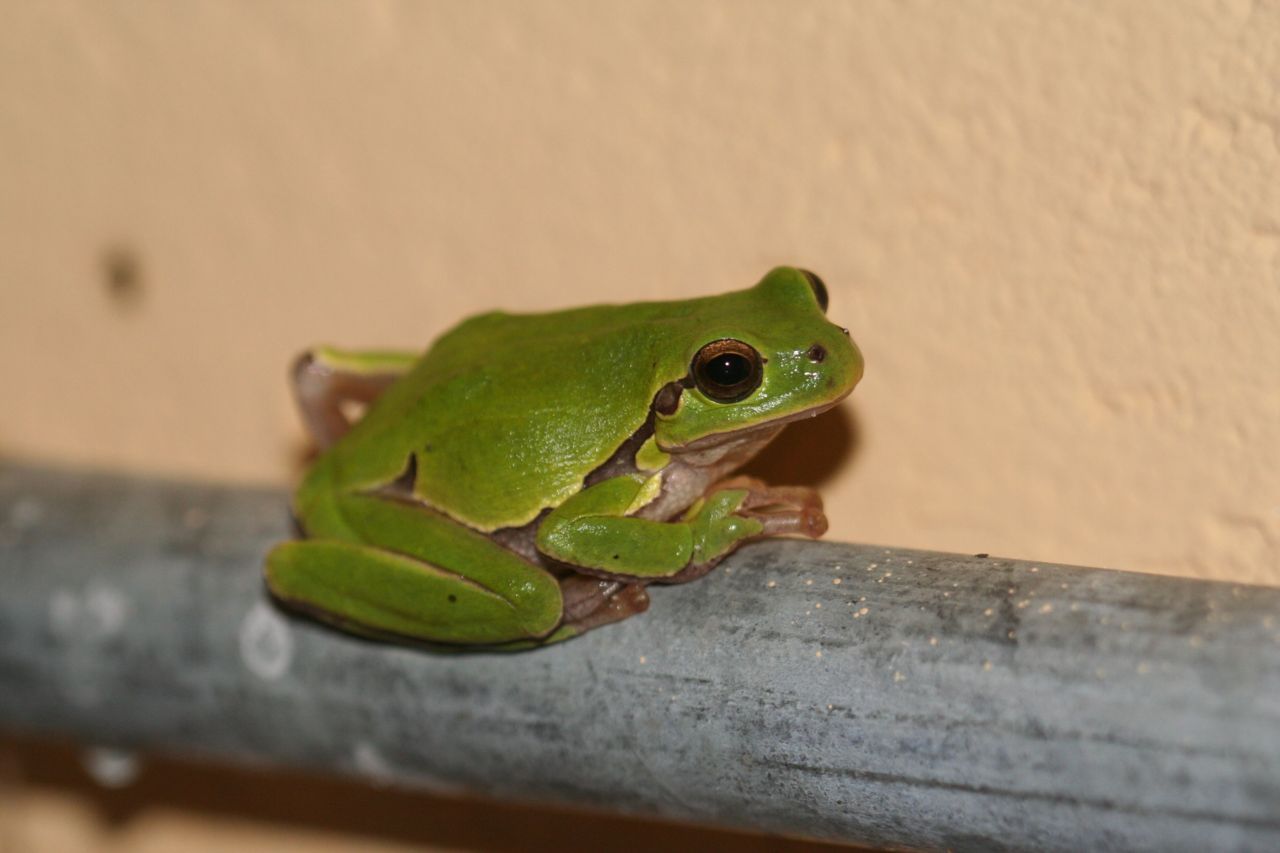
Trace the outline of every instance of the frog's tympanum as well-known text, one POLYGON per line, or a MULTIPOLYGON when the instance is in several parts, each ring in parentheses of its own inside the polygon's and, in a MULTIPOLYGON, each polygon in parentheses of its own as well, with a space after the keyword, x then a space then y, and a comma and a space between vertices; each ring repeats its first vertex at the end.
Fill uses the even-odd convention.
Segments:
POLYGON ((827 525, 818 494, 806 487, 771 487, 751 478, 727 478, 793 421, 817 415, 847 396, 863 374, 862 357, 846 330, 826 319, 827 292, 820 278, 799 268, 775 268, 751 289, 703 298, 515 315, 497 312, 472 317, 443 335, 425 354, 315 350, 299 359, 293 376, 302 412, 322 451, 295 494, 294 510, 305 539, 279 544, 266 559, 269 590, 286 604, 353 633, 392 640, 518 649, 559 641, 647 609, 646 585, 696 580, 743 542, 779 535, 821 536, 827 525), (357 404, 368 407, 358 420, 350 412, 357 404))

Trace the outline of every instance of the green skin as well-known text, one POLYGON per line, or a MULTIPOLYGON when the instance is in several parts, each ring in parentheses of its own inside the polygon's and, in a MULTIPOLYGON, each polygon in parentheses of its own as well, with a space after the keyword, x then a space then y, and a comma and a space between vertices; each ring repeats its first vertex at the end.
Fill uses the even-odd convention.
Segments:
POLYGON ((470 318, 441 337, 424 355, 314 350, 302 367, 360 390, 347 397, 372 403, 364 415, 318 458, 295 494, 295 514, 307 539, 279 544, 267 557, 267 585, 281 601, 356 634, 399 640, 515 649, 554 642, 643 609, 645 584, 691 580, 746 540, 781 532, 805 532, 775 519, 796 519, 796 490, 702 483, 701 477, 720 477, 764 445, 785 422, 822 411, 846 396, 862 375, 862 358, 846 331, 826 319, 816 287, 802 270, 778 267, 749 290, 691 300, 591 307, 534 315, 485 314, 470 318), (693 361, 704 345, 723 338, 747 343, 762 356, 762 380, 751 394, 735 402, 718 402, 691 379, 693 361), (569 611, 569 591, 590 593, 569 611), (692 482, 698 493, 684 495, 676 484, 692 482), (679 391, 675 402, 656 403, 673 388, 679 391))

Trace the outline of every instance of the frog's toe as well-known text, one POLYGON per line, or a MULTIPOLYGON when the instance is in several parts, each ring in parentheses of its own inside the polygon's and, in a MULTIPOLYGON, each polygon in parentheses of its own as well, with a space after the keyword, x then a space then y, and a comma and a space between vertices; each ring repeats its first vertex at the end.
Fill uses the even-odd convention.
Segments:
POLYGON ((823 504, 821 497, 817 491, 811 488, 800 486, 772 486, 760 492, 753 492, 748 496, 745 506, 752 508, 775 506, 801 510, 810 509, 822 510, 823 504))
POLYGON ((816 509, 820 515, 823 505, 820 494, 812 488, 801 486, 771 486, 754 477, 740 476, 717 483, 713 488, 713 492, 728 489, 741 489, 747 492, 742 504, 743 509, 755 509, 772 508, 802 510, 816 509))
POLYGON ((820 506, 809 506, 796 509, 758 510, 748 509, 739 513, 744 516, 759 521, 763 527, 760 536, 800 535, 816 539, 825 534, 828 529, 828 521, 820 506))

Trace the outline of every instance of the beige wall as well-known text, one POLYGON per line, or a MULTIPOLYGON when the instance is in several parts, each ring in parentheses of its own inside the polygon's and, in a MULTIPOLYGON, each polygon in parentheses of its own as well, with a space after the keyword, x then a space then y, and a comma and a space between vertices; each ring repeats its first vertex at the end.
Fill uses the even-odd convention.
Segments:
POLYGON ((850 326, 868 356, 868 376, 843 417, 792 441, 767 461, 770 475, 821 482, 840 538, 1258 581, 1280 581, 1280 7, 1276 2, 777 2, 565 3, 8 2, 0 42, 0 356, 5 368, 0 443, 3 453, 218 478, 290 482, 302 439, 282 378, 290 355, 314 341, 419 347, 465 314, 496 306, 521 309, 708 293, 747 285, 776 262, 797 262, 819 271, 833 288, 833 316, 850 326), (835 455, 829 477, 811 455, 816 438, 835 455))

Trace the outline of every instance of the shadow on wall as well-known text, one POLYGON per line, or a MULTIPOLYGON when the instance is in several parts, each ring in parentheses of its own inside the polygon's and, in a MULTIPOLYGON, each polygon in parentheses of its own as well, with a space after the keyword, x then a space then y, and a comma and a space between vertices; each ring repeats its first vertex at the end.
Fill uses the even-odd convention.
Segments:
POLYGON ((838 477, 843 468, 855 462, 861 446, 861 433, 856 412, 846 403, 820 416, 791 424, 753 460, 741 470, 742 474, 757 477, 772 485, 795 485, 816 488, 838 477))
POLYGON ((623 851, 642 850, 810 853, 852 850, 848 847, 635 819, 470 799, 436 797, 357 781, 278 771, 257 771, 152 758, 143 763, 139 778, 126 788, 108 789, 95 784, 84 770, 75 747, 61 743, 0 737, 0 758, 18 773, 1 781, 0 794, 7 803, 18 803, 23 789, 73 797, 93 806, 100 815, 102 842, 109 843, 112 830, 121 830, 151 809, 178 810, 198 819, 238 821, 243 834, 243 820, 258 822, 274 830, 303 829, 336 834, 356 843, 377 841, 427 847, 487 851, 623 851))

